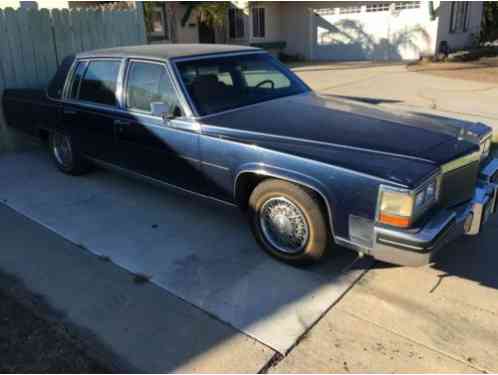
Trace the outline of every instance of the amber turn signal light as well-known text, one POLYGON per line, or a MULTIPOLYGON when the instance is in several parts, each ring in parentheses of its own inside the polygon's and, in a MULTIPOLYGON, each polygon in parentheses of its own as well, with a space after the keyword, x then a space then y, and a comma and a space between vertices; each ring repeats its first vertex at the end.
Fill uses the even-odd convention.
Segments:
POLYGON ((393 215, 389 215, 384 213, 380 213, 378 222, 385 224, 402 228, 406 228, 410 227, 411 223, 411 219, 406 217, 402 217, 393 215))

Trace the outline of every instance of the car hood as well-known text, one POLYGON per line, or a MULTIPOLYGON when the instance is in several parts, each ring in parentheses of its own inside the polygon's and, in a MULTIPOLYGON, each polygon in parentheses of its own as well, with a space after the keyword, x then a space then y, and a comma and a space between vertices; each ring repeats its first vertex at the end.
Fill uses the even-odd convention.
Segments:
POLYGON ((475 124, 429 115, 380 110, 376 106, 342 99, 323 96, 312 92, 304 94, 283 98, 204 117, 202 122, 205 135, 221 136, 275 150, 282 151, 378 176, 406 185, 411 185, 433 172, 442 164, 479 149, 475 142, 486 129, 484 125, 475 124))

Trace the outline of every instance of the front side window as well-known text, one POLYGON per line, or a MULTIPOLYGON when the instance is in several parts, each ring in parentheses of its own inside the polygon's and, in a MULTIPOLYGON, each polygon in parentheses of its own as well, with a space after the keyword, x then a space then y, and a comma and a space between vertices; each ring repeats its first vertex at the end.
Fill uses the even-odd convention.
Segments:
POLYGON ((182 80, 199 114, 206 115, 282 97, 298 94, 309 91, 306 85, 289 70, 267 54, 258 53, 245 55, 220 57, 178 62, 177 66, 182 80))
POLYGON ((244 37, 244 14, 242 10, 237 8, 230 8, 228 12, 229 24, 229 37, 232 39, 240 39, 244 37))
POLYGON ((112 106, 117 106, 116 92, 117 82, 121 62, 117 60, 97 60, 89 62, 89 63, 79 88, 79 100, 112 106))
POLYGON ((151 113, 151 103, 156 102, 161 102, 167 104, 172 108, 179 105, 174 88, 165 68, 162 64, 139 62, 132 62, 129 69, 126 93, 126 98, 127 108, 134 110, 151 113))
POLYGON ((469 15, 469 2, 454 1, 451 5, 451 15, 450 32, 454 33, 457 32, 463 32, 467 31, 468 27, 469 15))
POLYGON ((258 38, 264 38, 265 36, 265 8, 253 8, 252 11, 253 33, 253 37, 258 38))

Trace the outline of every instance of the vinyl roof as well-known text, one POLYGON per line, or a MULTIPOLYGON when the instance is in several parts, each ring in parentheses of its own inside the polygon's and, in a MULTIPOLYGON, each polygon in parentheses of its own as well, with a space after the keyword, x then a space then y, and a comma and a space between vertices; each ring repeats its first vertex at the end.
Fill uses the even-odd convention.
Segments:
POLYGON ((95 50, 78 54, 78 58, 93 57, 128 57, 151 58, 158 58, 162 59, 197 56, 202 55, 224 53, 260 51, 261 49, 252 47, 236 45, 212 44, 157 44, 153 45, 143 45, 95 50))

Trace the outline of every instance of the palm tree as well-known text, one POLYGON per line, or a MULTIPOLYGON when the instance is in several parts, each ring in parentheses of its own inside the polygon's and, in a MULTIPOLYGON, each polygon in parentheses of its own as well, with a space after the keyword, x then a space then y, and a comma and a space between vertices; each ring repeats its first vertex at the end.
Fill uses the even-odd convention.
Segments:
POLYGON ((493 42, 498 40, 498 3, 494 1, 485 1, 483 5, 484 6, 482 22, 481 35, 481 42, 493 42))
POLYGON ((182 28, 184 27, 195 10, 198 16, 198 21, 204 23, 209 26, 220 31, 220 35, 225 35, 225 21, 228 10, 231 6, 231 2, 227 1, 219 1, 214 2, 186 2, 183 4, 187 5, 187 9, 181 21, 182 28))

